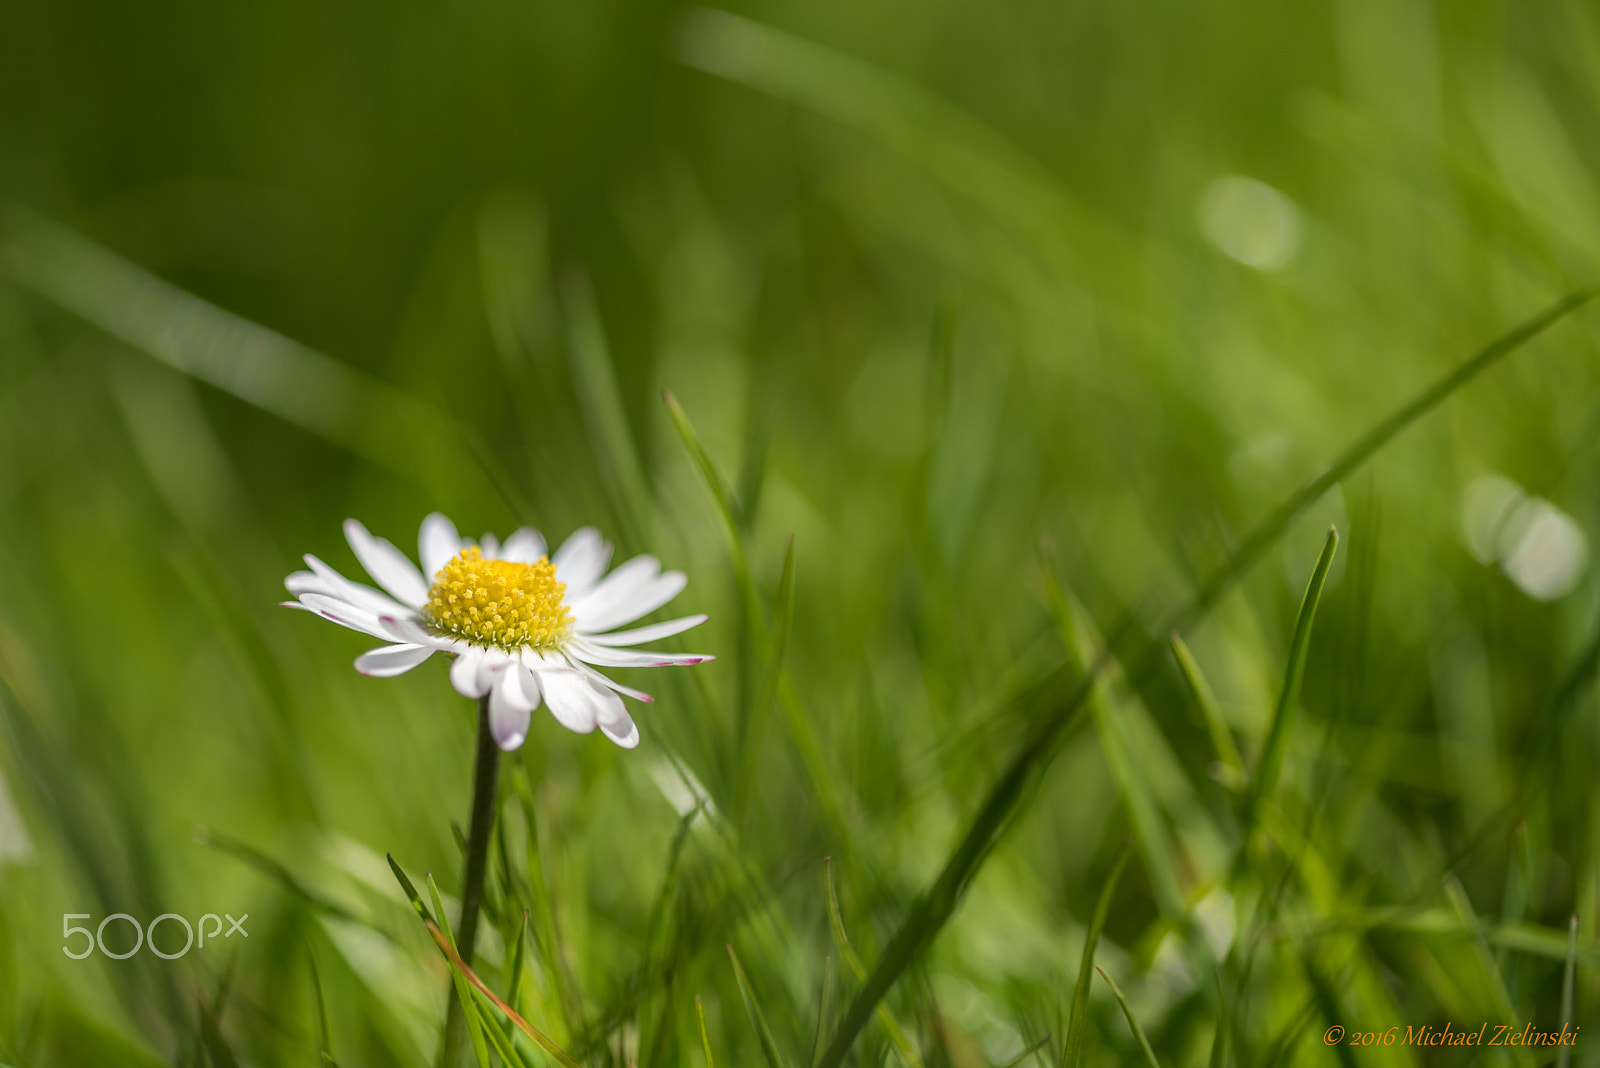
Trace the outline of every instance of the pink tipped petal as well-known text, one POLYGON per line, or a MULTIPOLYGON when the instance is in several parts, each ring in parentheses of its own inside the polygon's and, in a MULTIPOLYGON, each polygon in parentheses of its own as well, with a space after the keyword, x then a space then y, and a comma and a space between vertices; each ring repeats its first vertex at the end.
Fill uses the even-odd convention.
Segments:
POLYGON ((565 596, 573 601, 602 575, 610 558, 612 547, 602 539, 598 531, 592 527, 584 527, 573 533, 551 559, 557 570, 556 578, 567 586, 565 596))
POLYGON ((709 617, 701 614, 662 622, 631 630, 604 634, 584 634, 585 641, 594 645, 610 647, 635 645, 672 636, 704 623, 709 617))
POLYGON ((408 614, 404 616, 383 615, 379 617, 379 624, 398 641, 411 644, 424 645, 436 650, 452 649, 457 644, 454 639, 430 632, 416 617, 408 614))
POLYGON ((593 590, 592 594, 597 604, 584 603, 574 608, 575 623, 581 631, 604 631, 632 621, 658 609, 678 595, 686 585, 686 576, 680 571, 669 571, 644 582, 627 596, 602 599, 599 595, 609 581, 609 577, 593 590))
POLYGON ((355 662, 356 669, 363 674, 375 677, 385 678, 397 676, 410 670, 425 661, 435 652, 434 648, 409 644, 397 644, 375 648, 361 655, 355 662))
POLYGON ((598 724, 602 707, 596 690, 577 670, 556 670, 539 672, 539 678, 545 703, 554 718, 565 728, 576 733, 584 734, 592 732, 598 724))
POLYGON ((358 520, 350 519, 343 525, 348 542, 362 565, 379 585, 399 601, 413 608, 421 607, 426 600, 428 587, 417 567, 387 540, 374 537, 358 520))
POLYGON ((481 647, 469 645, 458 654, 450 669, 450 681, 457 692, 466 697, 477 699, 485 695, 488 691, 489 676, 482 671, 485 650, 481 647))
POLYGON ((532 710, 537 705, 537 694, 531 701, 524 691, 516 671, 505 671, 500 673, 491 692, 489 707, 489 724, 491 733, 500 749, 508 751, 518 748, 526 738, 532 710))
POLYGON ((419 536, 419 552, 424 578, 431 582, 441 568, 462 549, 463 544, 455 524, 447 517, 438 512, 427 515, 421 526, 419 536))
POLYGON ((692 665, 715 659, 711 656, 696 654, 673 654, 647 650, 617 649, 594 645, 582 639, 575 639, 568 645, 568 654, 591 664, 608 667, 650 667, 692 665))
POLYGON ((304 593, 299 598, 300 603, 325 618, 353 630, 386 640, 393 640, 376 615, 339 598, 313 593, 304 593))
POLYGON ((528 526, 524 526, 511 535, 501 548, 501 555, 505 560, 529 564, 534 563, 547 554, 544 540, 537 530, 528 526))

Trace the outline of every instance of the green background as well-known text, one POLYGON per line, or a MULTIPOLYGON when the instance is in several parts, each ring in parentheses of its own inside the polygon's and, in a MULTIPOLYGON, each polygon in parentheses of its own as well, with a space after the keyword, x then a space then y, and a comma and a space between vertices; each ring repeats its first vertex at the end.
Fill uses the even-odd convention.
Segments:
MULTIPOLYGON (((1135 840, 1097 951, 1165 1065, 1210 1064, 1220 1031, 1232 1064, 1537 1064, 1554 1056, 1323 1045, 1322 1032, 1509 1022, 1559 1030, 1569 917, 1578 916, 1574 1063, 1600 1065, 1600 826, 1596 583, 1586 570, 1539 600, 1515 560, 1521 510, 1472 512, 1494 473, 1570 540, 1526 550, 1570 559, 1600 519, 1600 317, 1579 310, 1472 380, 1293 518, 1247 569, 1229 564, 1246 535, 1367 430, 1494 339, 1600 273, 1600 13, 1582 2, 760 4, 729 14, 663 4, 100 4, 5 0, 0 23, 0 1064, 284 1064, 421 1065, 432 1061, 449 976, 382 859, 458 893, 474 713, 435 662, 394 681, 357 676, 361 637, 275 606, 304 551, 360 577, 338 527, 350 515, 410 552, 423 514, 442 509, 470 533, 536 524, 553 543, 587 523, 691 576, 674 609, 713 617, 671 647, 717 654, 712 665, 618 675, 655 693, 637 752, 566 733, 541 712, 527 745, 509 760, 482 975, 504 995, 523 908, 529 911, 519 1009, 584 1064, 703 1064, 696 997, 718 1065, 764 1063, 725 945, 737 950, 783 1064, 814 1061, 857 989, 828 919, 825 856, 854 949, 872 969, 1016 753, 1054 716, 1107 633, 1117 659, 1056 750, 1036 746, 1018 815, 851 1051, 852 1065, 1061 1063, 1088 924, 1122 838, 1135 840), (1260 760, 1279 699, 1301 596, 1330 522, 1341 532, 1257 848, 1242 848, 1241 800, 1169 654, 1164 622, 1216 573, 1231 581, 1184 633, 1248 770, 1260 760), (62 956, 62 915, 250 913, 249 932, 175 960, 62 956), (719 507, 662 400, 681 403, 732 503, 719 507), (1051 609, 1073 618, 1082 648, 1066 654, 1051 609), (710 804, 681 819, 692 781, 710 804)), ((1136 1063, 1141 1054, 1110 991, 1096 979, 1080 1031, 1084 1064, 1136 1063)))

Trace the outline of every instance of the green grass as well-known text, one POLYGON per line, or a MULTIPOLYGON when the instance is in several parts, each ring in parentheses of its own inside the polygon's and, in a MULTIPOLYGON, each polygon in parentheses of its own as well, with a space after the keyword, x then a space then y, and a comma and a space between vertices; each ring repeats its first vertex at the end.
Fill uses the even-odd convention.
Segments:
POLYGON ((627 1066, 1600 1065, 1600 843, 1596 538, 1600 524, 1600 170, 1600 19, 1588 5, 1264 4, 612 6, 392 9, 28 7, 0 13, 0 1065, 432 1065, 452 995, 467 1008, 459 1064, 627 1066), (338 526, 349 515, 403 547, 435 508, 474 534, 533 522, 554 542, 585 523, 691 577, 672 610, 712 617, 676 643, 716 662, 622 677, 653 693, 636 752, 566 733, 545 714, 503 768, 472 974, 454 966, 476 711, 433 662, 397 680, 364 679, 349 664, 370 642, 277 604, 302 552, 358 575, 338 526), (249 914, 249 939, 216 937, 178 960, 63 956, 62 916, 249 914), (1574 1047, 1476 1051, 1325 1043, 1322 1036, 1487 1023, 1581 1028, 1574 1047), (1570 529, 1586 538, 1590 566, 1548 600, 1528 593, 1570 529), (1480 515, 1494 473, 1571 519, 1527 540, 1540 506, 1480 515))

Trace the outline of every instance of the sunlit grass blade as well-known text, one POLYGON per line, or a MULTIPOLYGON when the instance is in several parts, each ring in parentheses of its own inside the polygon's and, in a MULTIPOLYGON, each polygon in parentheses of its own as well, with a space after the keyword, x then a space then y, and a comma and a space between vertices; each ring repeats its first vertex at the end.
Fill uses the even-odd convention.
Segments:
POLYGON ((1120 988, 1103 969, 1096 965, 1095 969, 1111 990, 1123 1012, 1130 1029, 1138 1044, 1149 1068, 1160 1068, 1159 1062, 1155 1055, 1147 1037, 1128 1002, 1120 988))
POLYGON ((525 769, 519 763, 511 779, 522 811, 527 838, 527 864, 533 907, 533 931, 544 971, 556 995, 569 1036, 583 1034, 585 1024, 579 992, 566 967, 566 959, 549 888, 548 863, 538 823, 539 815, 525 769))
POLYGON ((750 982, 732 945, 728 944, 727 949, 747 1012, 756 1031, 765 1058, 769 1068, 784 1068, 784 1061, 750 982))
MULTIPOLYGON (((1579 922, 1577 914, 1569 918, 1568 951, 1562 974, 1561 1011, 1562 1033, 1564 1037, 1568 1027, 1572 1025, 1574 1017, 1574 1000, 1579 922)), ((1572 1046, 1563 1043, 1560 1048, 1557 1062, 1558 1068, 1569 1068, 1572 1046)))
POLYGON ((1229 789, 1240 790, 1247 781, 1242 759, 1233 738, 1231 730, 1201 669, 1187 645, 1177 633, 1169 634, 1169 643, 1188 694, 1211 736, 1221 780, 1229 789))
POLYGON ((1123 840, 1113 857, 1110 869, 1101 890, 1086 934, 1077 981, 1074 989, 1066 1036, 1063 1068, 1079 1068, 1082 1058, 1090 988, 1098 943, 1109 914, 1110 906, 1123 870, 1132 852, 1132 841, 1123 840))
MULTIPOLYGON (((841 957, 859 982, 865 982, 868 974, 851 945, 844 925, 832 872, 831 858, 824 861, 827 904, 830 920, 841 957)), ((887 1036, 902 1062, 910 1068, 921 1068, 922 1060, 916 1048, 886 1005, 880 1002, 877 1008, 877 1017, 887 1036)))
POLYGON ((1283 681, 1273 719, 1246 800, 1244 819, 1246 829, 1252 826, 1261 805, 1270 801, 1280 775, 1299 698, 1315 615, 1339 540, 1337 530, 1330 528, 1303 596, 1292 637, 1283 681))
POLYGON ((706 1068, 716 1068, 706 1024, 704 1006, 701 998, 697 995, 695 999, 695 1008, 699 1034, 706 1068))
MULTIPOLYGON (((491 1068, 484 1023, 476 1001, 473 997, 466 979, 458 970, 452 970, 452 980, 456 994, 459 999, 475 1056, 480 1068, 491 1068)), ((438 931, 453 960, 460 960, 449 920, 436 884, 431 874, 426 877, 436 923, 431 927, 438 931)), ((445 1049, 446 1065, 455 1054, 455 1050, 445 1049)))

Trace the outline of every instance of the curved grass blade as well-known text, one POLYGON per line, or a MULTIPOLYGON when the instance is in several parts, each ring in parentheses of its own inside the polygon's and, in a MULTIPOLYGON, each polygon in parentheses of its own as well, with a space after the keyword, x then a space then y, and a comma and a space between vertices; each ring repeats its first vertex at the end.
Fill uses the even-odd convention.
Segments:
POLYGON ((1047 1046, 1053 1037, 1048 1031, 1044 1036, 1024 1049, 1018 1056, 1007 1062, 1000 1068, 1018 1068, 1030 1057, 1038 1053, 1047 1046))
POLYGON ((1284 680, 1272 723, 1247 797, 1244 821, 1247 830, 1252 826, 1262 804, 1268 800, 1276 788, 1287 746, 1289 730, 1298 702, 1315 614, 1338 544, 1338 531, 1331 526, 1302 599, 1291 642, 1284 680))
POLYGON ((1230 789, 1239 790, 1248 782, 1243 763, 1228 724, 1222 715, 1220 707, 1195 658, 1179 634, 1174 631, 1169 636, 1169 642, 1187 692, 1204 722, 1215 748, 1221 781, 1230 789))
MULTIPOLYGON (((859 982, 865 982, 868 974, 851 946, 843 922, 832 871, 831 858, 825 861, 825 878, 829 916, 842 959, 859 982)), ((922 1068, 922 1061, 915 1047, 887 1006, 880 1002, 875 1009, 879 1022, 903 1063, 910 1068, 922 1068)))
POLYGON ((1082 1058, 1084 1028, 1096 948, 1108 916, 1112 897, 1132 850, 1132 840, 1124 839, 1114 855, 1110 872, 1102 888, 1086 935, 1077 982, 1074 990, 1067 1032, 1063 1068, 1078 1068, 1082 1058))
MULTIPOLYGON (((476 1058, 480 1068, 491 1068, 481 1015, 463 976, 456 972, 451 973, 457 997, 460 1001, 476 1058)), ((454 937, 436 884, 430 872, 427 879, 430 896, 438 923, 430 925, 430 931, 437 930, 442 932, 442 937, 453 955, 457 952, 454 937)), ((456 1056, 453 1050, 446 1050, 446 1059, 456 1056)))
POLYGON ((702 999, 697 995, 695 999, 695 1004, 698 1027, 705 1063, 705 1068, 714 1068, 714 1060, 707 1030, 704 1009, 702 999))
POLYGON ((1123 1012, 1133 1034, 1140 1047, 1149 1068, 1161 1068, 1159 1063, 1144 1032, 1120 988, 1103 969, 1096 965, 1095 969, 1111 990, 1123 1012))
POLYGON ((769 1068, 784 1068, 784 1063, 774 1038, 747 976, 731 943, 728 943, 727 948, 747 1011, 757 1032, 761 1047, 769 1068))
POLYGON ((331 1052, 331 1040, 326 1007, 322 985, 314 954, 307 953, 310 967, 317 1010, 319 1030, 318 1051, 320 1062, 337 1068, 337 1064, 331 1052))
MULTIPOLYGON (((1044 715, 994 786, 929 889, 913 903, 868 980, 847 1011, 817 1068, 838 1068, 878 1002, 949 920, 970 882, 1029 795, 1029 788, 1056 755, 1060 741, 1077 721, 1079 709, 1092 690, 1098 663, 1088 679, 1064 688, 1058 674, 1048 678, 1037 688, 1043 697, 1065 690, 1058 703, 1044 715)), ((1308 481, 1253 530, 1199 591, 1156 632, 1181 630, 1194 623, 1253 566, 1302 512, 1331 488, 1366 462, 1373 454, 1472 379, 1595 297, 1600 287, 1590 286, 1571 292, 1500 337, 1422 391, 1346 449, 1323 473, 1308 481)), ((1127 633, 1125 628, 1108 643, 1101 659, 1108 661, 1127 633)))
MULTIPOLYGON (((1563 970, 1561 1006, 1562 1033, 1564 1036, 1567 1028, 1572 1024, 1574 1013, 1574 992, 1579 923, 1578 916, 1575 914, 1570 917, 1568 935, 1568 950, 1563 970)), ((1560 1048, 1556 1068, 1570 1068, 1571 1046, 1563 1044, 1560 1048)))

